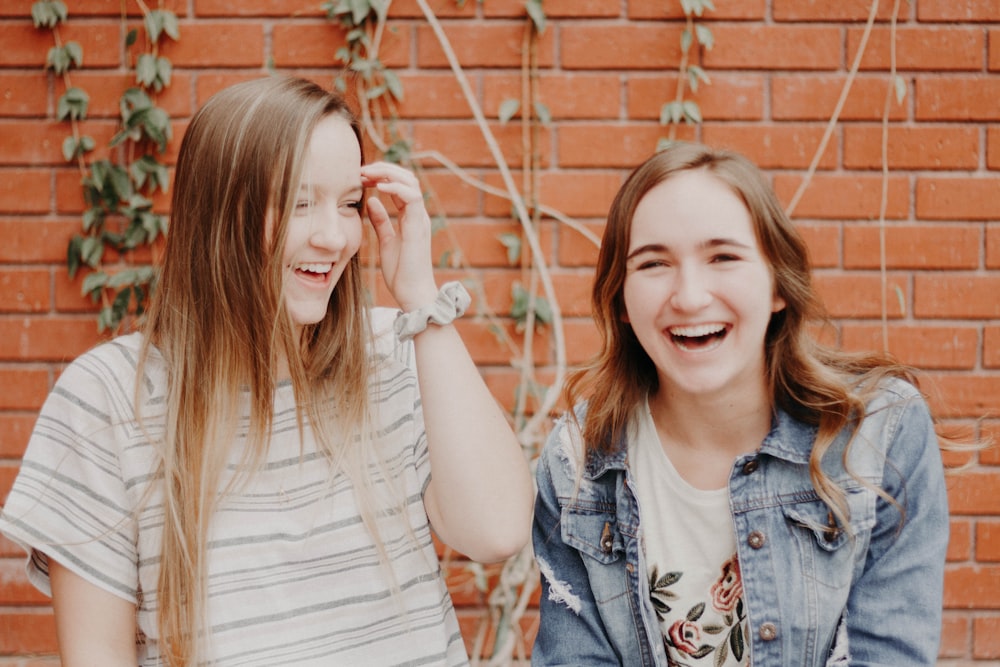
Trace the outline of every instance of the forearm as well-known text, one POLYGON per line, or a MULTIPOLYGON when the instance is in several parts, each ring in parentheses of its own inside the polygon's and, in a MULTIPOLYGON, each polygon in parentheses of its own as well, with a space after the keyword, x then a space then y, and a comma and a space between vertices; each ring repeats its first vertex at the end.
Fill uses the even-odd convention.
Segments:
POLYGON ((64 667, 133 667, 136 663, 135 632, 135 605, 94 585, 50 559, 49 566, 57 633, 61 662, 64 667))
POLYGON ((425 497, 425 505, 435 530, 445 542, 471 558, 485 562, 501 560, 518 551, 528 541, 533 489, 526 458, 500 407, 486 386, 454 325, 429 327, 414 338, 417 370, 431 465, 431 482, 425 497))

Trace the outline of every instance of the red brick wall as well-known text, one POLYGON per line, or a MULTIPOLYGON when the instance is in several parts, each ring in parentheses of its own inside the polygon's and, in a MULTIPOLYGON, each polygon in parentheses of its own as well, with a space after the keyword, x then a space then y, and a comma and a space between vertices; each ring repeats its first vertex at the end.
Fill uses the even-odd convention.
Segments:
MULTIPOLYGON (((886 221, 890 350, 926 371, 928 392, 947 423, 1000 437, 1000 129, 1000 3, 996 0, 912 0, 901 3, 896 65, 906 84, 906 98, 890 108, 886 221)), ((83 208, 78 171, 62 162, 60 147, 68 127, 54 120, 54 106, 64 84, 42 70, 52 35, 31 27, 30 0, 4 0, 0 13, 0 500, 13 480, 37 410, 63 363, 97 341, 94 309, 67 277, 64 252, 83 208)), ((540 96, 554 118, 542 135, 541 201, 596 230, 624 173, 647 156, 667 131, 658 124, 659 108, 673 96, 680 50, 679 0, 544 0, 550 24, 539 42, 540 96)), ((717 42, 701 61, 712 80, 694 95, 706 120, 699 129, 683 128, 679 136, 738 148, 767 169, 782 200, 789 203, 805 175, 844 85, 865 28, 870 0, 719 0, 705 19, 717 42)), ((813 251, 818 284, 845 347, 881 346, 878 217, 881 193, 880 123, 888 82, 891 2, 884 1, 840 120, 794 215, 813 251)), ((317 0, 168 0, 162 4, 181 18, 181 40, 162 49, 175 66, 173 84, 158 102, 171 114, 178 138, 195 108, 221 86, 274 68, 331 82, 342 34, 322 17, 317 0)), ((995 449, 973 455, 973 468, 950 482, 953 524, 946 588, 942 665, 1000 664, 1000 453, 995 449)), ((381 56, 404 83, 403 126, 421 150, 439 150, 493 185, 501 181, 435 38, 414 0, 395 0, 381 56)), ((523 0, 432 0, 487 116, 495 119, 503 99, 519 96, 523 0)), ((509 314, 511 284, 523 275, 508 264, 497 234, 518 229, 506 200, 482 193, 429 163, 429 178, 449 219, 451 233, 436 240, 441 253, 456 239, 498 314, 509 314)), ((74 83, 91 94, 91 113, 83 128, 103 145, 114 131, 118 95, 131 79, 125 74, 118 0, 74 0, 61 37, 81 43, 85 68, 74 72, 74 83)), ((55 648, 51 614, 44 599, 26 583, 15 547, 0 539, 0 666, 46 664, 55 648)), ((540 234, 566 324, 569 360, 581 361, 597 338, 586 316, 593 246, 577 232, 547 219, 540 234)), ((498 397, 510 405, 517 374, 486 324, 469 319, 462 329, 498 397)), ((459 568, 452 576, 463 625, 472 636, 482 599, 459 568)), ((520 166, 520 127, 491 125, 513 166, 520 166)), ((553 335, 545 331, 535 341, 543 362, 551 364, 553 335)))

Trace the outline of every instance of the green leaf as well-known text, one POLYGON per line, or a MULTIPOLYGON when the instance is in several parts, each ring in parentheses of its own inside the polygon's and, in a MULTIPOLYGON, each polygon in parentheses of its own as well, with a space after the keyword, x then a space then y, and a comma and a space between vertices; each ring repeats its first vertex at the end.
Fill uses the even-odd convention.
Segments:
POLYGON ((145 53, 140 55, 136 63, 136 79, 138 83, 146 87, 151 87, 156 81, 157 76, 156 57, 151 54, 145 53))
POLYGON ((90 296, 96 302, 99 298, 101 292, 108 283, 109 277, 104 271, 94 271, 83 278, 81 289, 81 294, 90 296))
POLYGON ((514 98, 510 98, 503 101, 500 106, 498 116, 501 123, 506 123, 517 113, 520 107, 520 100, 514 98))
POLYGON ((354 25, 359 25, 363 23, 365 19, 371 11, 369 0, 349 0, 349 3, 351 11, 351 17, 354 25))
POLYGON ((92 151, 95 147, 95 143, 92 137, 86 136, 82 136, 78 141, 74 136, 69 136, 63 141, 62 148, 63 155, 67 162, 78 158, 88 152, 92 151))
POLYGON ((666 125, 679 123, 682 120, 684 113, 682 104, 676 101, 672 101, 662 105, 660 116, 660 125, 666 125))
POLYGON ((83 54, 82 47, 76 41, 66 42, 63 48, 68 56, 69 59, 73 66, 77 67, 81 67, 83 63, 83 54))
POLYGON ((687 68, 687 72, 689 83, 689 85, 693 92, 697 92, 699 86, 702 82, 707 84, 711 83, 710 79, 704 69, 696 65, 689 65, 687 68))
POLYGON ((512 265, 518 264, 522 251, 522 239, 518 234, 510 233, 503 233, 498 236, 500 243, 507 248, 507 256, 508 262, 512 265))
POLYGON ((525 7, 528 15, 531 19, 538 33, 543 33, 546 28, 546 16, 542 4, 542 0, 526 0, 525 7))
POLYGON ((60 21, 65 21, 68 15, 66 6, 63 2, 59 2, 50 0, 41 0, 32 4, 31 11, 34 27, 39 28, 54 28, 60 21))
POLYGON ((130 47, 134 45, 137 41, 138 37, 138 29, 131 29, 127 34, 126 39, 125 46, 130 47))
POLYGON ((57 105, 57 118, 60 120, 72 119, 77 120, 85 118, 89 107, 89 95, 82 89, 75 87, 69 87, 59 99, 57 105))
POLYGON ((711 30, 703 25, 699 24, 695 26, 695 30, 698 42, 707 50, 711 50, 714 45, 714 36, 711 30))
POLYGON ((536 116, 543 125, 547 126, 551 125, 551 114, 547 106, 540 102, 536 102, 533 104, 536 116))
POLYGON ((685 121, 692 123, 697 124, 702 122, 702 117, 699 105, 692 100, 685 100, 683 103, 683 112, 685 121))
POLYGON ((893 84, 895 88, 895 95, 897 104, 901 104, 906 97, 907 87, 906 80, 902 77, 896 74, 893 78, 893 84))
POLYGON ((99 265, 103 255, 104 249, 104 245, 101 240, 95 237, 88 236, 82 239, 80 247, 80 257, 82 261, 90 267, 95 268, 99 265))
POLYGON ((170 11, 156 9, 149 12, 144 18, 144 23, 149 40, 154 43, 158 42, 162 34, 166 34, 176 42, 179 38, 179 24, 176 14, 170 11))
POLYGON ((103 225, 104 217, 104 210, 98 207, 92 207, 86 210, 85 210, 82 216, 82 226, 84 231, 88 231, 96 226, 99 227, 103 225))
POLYGON ((71 239, 67 247, 67 262, 68 274, 71 279, 75 278, 76 273, 80 266, 80 252, 83 238, 79 235, 74 235, 71 239))
POLYGON ((693 40, 691 32, 686 28, 682 32, 680 38, 680 43, 682 52, 686 52, 690 49, 693 40))
POLYGON ((386 70, 382 73, 387 87, 393 98, 401 102, 404 98, 404 88, 398 76, 392 70, 386 70))

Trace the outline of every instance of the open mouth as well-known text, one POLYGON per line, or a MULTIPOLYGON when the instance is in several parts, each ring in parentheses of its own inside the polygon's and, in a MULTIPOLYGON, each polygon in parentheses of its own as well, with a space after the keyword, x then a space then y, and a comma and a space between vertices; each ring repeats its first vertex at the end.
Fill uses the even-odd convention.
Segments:
POLYGON ((296 276, 312 282, 325 282, 332 269, 332 265, 328 263, 304 263, 293 266, 296 276))
POLYGON ((714 349, 722 343, 729 330, 726 325, 719 323, 679 326, 669 327, 667 331, 675 345, 683 351, 706 351, 714 349))

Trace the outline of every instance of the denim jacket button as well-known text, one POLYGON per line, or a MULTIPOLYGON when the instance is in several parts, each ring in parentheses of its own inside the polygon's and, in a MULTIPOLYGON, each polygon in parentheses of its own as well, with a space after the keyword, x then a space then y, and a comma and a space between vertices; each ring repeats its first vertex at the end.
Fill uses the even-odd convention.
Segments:
POLYGON ((757 459, 752 459, 746 462, 742 467, 742 472, 744 475, 748 475, 752 474, 758 470, 759 464, 757 459))
POLYGON ((759 629, 759 636, 764 641, 773 641, 777 636, 777 629, 774 623, 766 622, 761 625, 759 629))
POLYGON ((759 531, 752 531, 747 538, 747 542, 750 547, 754 549, 759 549, 764 546, 766 539, 764 534, 759 531))

